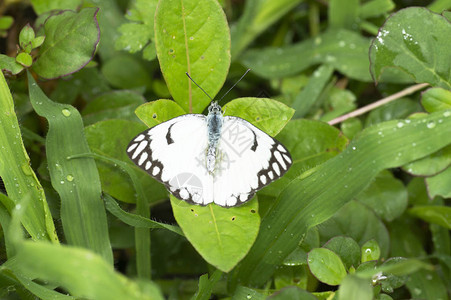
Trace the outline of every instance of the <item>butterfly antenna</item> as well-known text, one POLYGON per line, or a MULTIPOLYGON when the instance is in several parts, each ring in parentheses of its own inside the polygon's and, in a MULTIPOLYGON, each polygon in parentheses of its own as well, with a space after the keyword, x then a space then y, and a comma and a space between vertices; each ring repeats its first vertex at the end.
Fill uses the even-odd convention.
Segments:
POLYGON ((246 75, 251 69, 247 69, 247 70, 236 82, 221 98, 217 101, 219 102, 235 87, 246 75))
POLYGON ((188 73, 187 71, 186 74, 191 81, 197 86, 209 97, 212 102, 213 100, 205 90, 198 84, 194 81, 188 73))

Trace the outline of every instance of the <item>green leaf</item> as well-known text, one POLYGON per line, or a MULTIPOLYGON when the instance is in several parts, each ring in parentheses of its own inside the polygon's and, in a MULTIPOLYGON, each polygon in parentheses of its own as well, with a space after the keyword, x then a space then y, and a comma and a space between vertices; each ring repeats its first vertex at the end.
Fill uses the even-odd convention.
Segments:
POLYGON ((390 236, 391 237, 390 250, 391 256, 418 257, 425 256, 426 252, 423 248, 424 233, 419 226, 415 219, 411 218, 402 218, 391 222, 388 224, 390 236))
POLYGON ((274 274, 274 284, 276 291, 289 286, 294 286, 298 287, 302 289, 307 289, 309 280, 312 281, 312 276, 308 268, 307 263, 307 255, 305 255, 305 265, 293 266, 283 266, 279 267, 277 271, 274 274))
POLYGON ((320 118, 321 121, 327 122, 356 109, 356 96, 349 90, 339 88, 335 87, 332 87, 329 92, 329 98, 324 105, 326 111, 320 118))
POLYGON ((386 14, 387 13, 391 11, 396 7, 395 3, 391 0, 372 0, 364 3, 360 6, 359 13, 360 18, 365 19, 375 17, 386 14))
POLYGON ((258 233, 260 222, 260 217, 258 213, 258 203, 256 198, 248 203, 238 207, 224 208, 214 204, 210 204, 206 206, 196 206, 175 198, 171 194, 170 198, 174 216, 177 222, 182 229, 186 237, 203 258, 209 263, 224 272, 228 272, 246 255, 256 238, 258 233))
POLYGON ((32 42, 35 38, 35 33, 32 27, 28 24, 22 28, 22 29, 19 35, 19 44, 22 49, 25 49, 28 45, 32 43, 32 42))
POLYGON ((31 43, 33 49, 40 47, 43 43, 45 39, 45 36, 39 36, 35 38, 34 38, 31 43))
POLYGON ((265 98, 254 98, 248 97, 246 98, 241 98, 235 99, 227 103, 222 109, 225 115, 230 115, 239 117, 244 119, 251 123, 271 136, 277 135, 285 126, 294 114, 294 110, 284 104, 274 100, 265 98))
POLYGON ((410 275, 409 279, 406 284, 407 288, 414 299, 447 299, 449 296, 447 288, 440 277, 436 271, 426 270, 422 270, 410 275))
MULTIPOLYGON (((99 122, 85 128, 86 138, 90 148, 93 152, 106 157, 117 159, 127 164, 134 172, 139 184, 143 189, 143 193, 150 204, 160 200, 167 198, 167 192, 163 185, 152 178, 145 172, 133 164, 126 154, 126 147, 133 137, 147 128, 144 125, 136 122, 121 120, 109 120, 99 122)), ((132 203, 136 203, 136 191, 129 176, 125 172, 118 171, 118 167, 110 163, 106 163, 102 161, 96 161, 102 185, 102 190, 119 200, 125 202, 132 203)))
POLYGON ((312 227, 307 231, 306 235, 302 238, 302 242, 300 244, 291 254, 287 256, 283 262, 284 265, 289 266, 298 266, 307 264, 307 253, 314 248, 320 248, 320 242, 319 235, 318 231, 316 227, 312 227))
MULTIPOLYGON (((340 208, 357 194, 366 188, 379 172, 387 168, 397 167, 430 154, 451 143, 451 111, 431 113, 424 118, 405 121, 391 121, 382 123, 366 129, 355 139, 351 142, 345 151, 317 167, 309 176, 296 178, 284 189, 269 211, 262 220, 262 224, 258 238, 232 278, 232 282, 251 283, 264 283, 270 277, 276 266, 280 264, 297 246, 299 240, 308 228, 323 222, 329 218, 340 208), (399 122, 405 124, 399 128, 399 122), (411 145, 416 142, 414 150, 411 145), (432 123, 436 126, 426 126, 432 123)), ((361 214, 361 210, 357 210, 357 215, 361 214)))
MULTIPOLYGON (((336 70, 350 78, 366 82, 372 81, 369 71, 368 48, 370 44, 369 40, 354 32, 342 29, 340 30, 329 30, 316 37, 294 44, 282 47, 272 47, 260 49, 252 49, 243 54, 240 60, 246 67, 251 68, 254 73, 264 78, 270 79, 291 76, 301 72, 312 66, 319 64, 327 64, 331 66, 336 70)), ((406 77, 398 76, 387 76, 386 79, 392 82, 409 82, 406 77)))
POLYGON ((443 206, 416 206, 408 210, 409 214, 422 219, 429 222, 440 225, 446 228, 451 229, 451 207, 443 206))
POLYGON ((350 118, 341 123, 341 124, 340 128, 344 135, 350 139, 354 138, 362 129, 363 127, 361 120, 357 118, 350 118))
POLYGON ((217 270, 211 275, 209 279, 207 274, 202 275, 199 279, 199 286, 198 290, 195 295, 190 299, 193 300, 207 300, 211 298, 212 289, 221 278, 222 274, 222 272, 218 270, 217 270))
POLYGON ((142 62, 133 56, 126 54, 119 54, 105 62, 101 69, 102 73, 111 85, 123 89, 136 89, 143 88, 145 89, 151 86, 151 78, 147 70, 142 63, 142 62), (125 69, 124 66, 128 66, 125 69))
POLYGON ((11 16, 1 16, 0 19, 0 30, 5 30, 9 29, 14 22, 14 18, 11 16))
POLYGON ((23 66, 26 67, 30 67, 32 64, 32 59, 31 55, 25 52, 22 52, 18 54, 16 58, 16 62, 17 62, 23 66))
POLYGON ((361 248, 361 262, 363 263, 369 261, 377 260, 380 258, 381 252, 379 245, 376 240, 372 239, 363 244, 361 248))
POLYGON ((138 121, 138 120, 134 112, 137 107, 146 102, 143 96, 133 91, 125 90, 119 90, 102 94, 95 98, 84 107, 82 114, 85 126, 104 120, 111 119, 123 119, 133 121, 138 121))
POLYGON ((224 83, 230 63, 230 36, 229 31, 224 13, 216 0, 187 0, 183 1, 173 0, 159 1, 155 17, 155 41, 158 58, 162 72, 168 87, 175 101, 187 112, 200 112, 210 103, 210 99, 186 76, 186 72, 213 98, 224 83))
POLYGON ((446 169, 451 163, 451 144, 430 155, 420 159, 412 162, 403 166, 403 170, 413 175, 420 176, 431 176, 439 173, 446 169))
POLYGON ((15 260, 7 262, 7 266, 17 272, 31 278, 35 278, 46 281, 61 287, 68 291, 72 295, 78 298, 101 299, 163 299, 161 294, 156 286, 153 287, 152 293, 144 293, 136 282, 131 281, 122 275, 114 271, 113 267, 98 255, 88 250, 79 248, 53 245, 46 243, 22 242, 18 248, 20 249, 15 260))
POLYGON ((434 112, 444 110, 451 109, 451 91, 441 88, 431 88, 426 91, 422 94, 421 103, 424 108, 427 112, 434 112))
POLYGON ((233 295, 232 300, 240 300, 245 299, 262 300, 266 299, 266 296, 265 295, 250 288, 242 286, 238 286, 233 295))
POLYGON ((343 279, 346 275, 345 267, 339 256, 331 250, 324 248, 315 248, 309 252, 308 257, 308 265, 313 275, 320 281, 329 285, 338 285, 343 279))
MULTIPOLYGON (((132 3, 132 8, 128 10, 126 17, 133 22, 123 24, 117 30, 122 34, 116 41, 116 48, 125 50, 132 53, 145 49, 150 48, 156 49, 154 44, 148 45, 154 38, 154 17, 158 1, 156 0, 149 1, 143 0, 138 0, 132 3)), ((146 58, 144 54, 144 58, 146 58)))
POLYGON ((61 198, 61 218, 66 240, 70 244, 90 249, 99 254, 109 263, 113 262, 111 246, 109 240, 106 213, 100 197, 101 190, 98 172, 94 160, 90 158, 68 159, 71 155, 90 152, 89 148, 83 133, 83 124, 79 112, 72 106, 54 103, 45 95, 36 83, 33 77, 28 73, 29 92, 30 100, 36 112, 47 119, 49 123, 49 128, 46 139, 46 152, 52 185, 61 198))
POLYGON ((373 293, 370 281, 353 275, 347 275, 344 279, 338 290, 338 300, 347 300, 351 299, 368 300, 373 300, 373 293))
POLYGON ((6 55, 0 54, 0 69, 3 71, 7 71, 11 73, 13 75, 15 75, 21 72, 24 68, 22 65, 17 62, 15 57, 10 57, 6 55))
POLYGON ((309 112, 311 108, 319 98, 320 95, 323 90, 333 74, 334 68, 326 64, 322 65, 316 69, 310 78, 306 86, 302 90, 301 92, 297 94, 292 105, 295 110, 294 118, 302 118, 309 112))
POLYGON ((406 98, 401 98, 394 101, 371 111, 365 121, 365 127, 386 121, 396 119, 407 118, 411 114, 419 111, 420 107, 417 102, 406 98))
POLYGON ((105 201, 105 205, 108 211, 118 218, 118 219, 127 224, 131 226, 140 228, 161 229, 166 229, 175 233, 179 235, 184 236, 181 230, 178 226, 170 225, 163 223, 157 222, 147 218, 145 218, 139 215, 129 213, 121 209, 117 203, 112 197, 107 194, 106 193, 104 197, 105 201))
POLYGON ((359 14, 359 0, 331 0, 329 4, 328 14, 329 16, 329 28, 338 28, 353 29, 356 27, 359 14))
POLYGON ((28 203, 20 221, 31 236, 33 240, 39 240, 43 239, 58 243, 58 238, 56 234, 52 216, 47 203, 43 188, 38 180, 34 171, 30 165, 30 160, 25 148, 23 142, 18 120, 15 112, 13 99, 2 72, 0 72, 0 106, 3 110, 0 114, 0 143, 2 146, 0 154, 0 175, 7 193, 8 197, 0 197, 6 208, 10 211, 25 197, 28 199, 28 203), (10 199, 10 202, 4 199, 10 199))
POLYGON ((323 122, 302 119, 298 119, 289 122, 276 138, 285 145, 290 152, 293 160, 293 164, 286 174, 280 179, 263 189, 260 193, 267 195, 277 196, 284 187, 292 180, 298 177, 305 172, 321 164, 340 153, 346 147, 348 140, 342 135, 338 129, 323 122))
POLYGON ((356 267, 360 264, 360 247, 356 241, 349 237, 341 236, 336 236, 327 242, 323 247, 328 249, 332 251, 338 255, 341 259, 347 269, 349 269, 351 266, 356 267))
MULTIPOLYGON (((393 293, 394 289, 398 288, 404 285, 408 278, 407 274, 402 274, 394 275, 390 272, 383 272, 376 274, 373 278, 373 283, 380 283, 383 291, 387 293, 393 293), (379 281, 378 279, 378 274, 382 275, 379 281)), ((399 266, 403 264, 406 259, 401 257, 392 257, 382 264, 381 268, 392 268, 392 265, 395 270, 399 269, 399 266)))
POLYGON ((388 232, 383 222, 377 217, 375 213, 364 205, 356 201, 350 201, 338 211, 336 213, 333 217, 323 223, 319 227, 322 242, 325 241, 335 236, 339 235, 343 235, 351 237, 362 246, 369 240, 374 239, 379 243, 381 249, 382 257, 386 257, 389 249, 389 237, 388 232), (357 224, 362 224, 362 223, 367 225, 363 227, 354 225, 357 224))
POLYGON ((378 175, 368 188, 357 196, 356 199, 369 207, 381 218, 387 221, 391 221, 402 215, 408 203, 407 191, 401 180, 396 179, 389 171, 384 171, 378 175))
POLYGON ((31 5, 32 3, 33 8, 37 15, 40 15, 46 12, 48 12, 54 10, 75 10, 81 6, 82 2, 81 0, 31 0, 31 5))
POLYGON ((184 110, 175 102, 171 100, 160 99, 158 100, 146 103, 138 107, 135 112, 139 119, 143 122, 149 127, 152 127, 168 120, 179 116, 185 114, 184 110))
POLYGON ((33 66, 34 71, 40 76, 47 79, 51 79, 65 76, 78 71, 91 61, 93 57, 100 39, 100 32, 97 20, 97 15, 98 9, 94 8, 85 8, 78 13, 71 11, 64 11, 57 15, 52 16, 46 21, 44 29, 46 38, 39 51, 38 56, 33 66))
POLYGON ((424 8, 416 7, 412 7, 401 10, 394 14, 387 20, 370 46, 371 74, 377 82, 385 68, 397 68, 405 72, 413 78, 416 82, 421 83, 425 82, 435 86, 451 89, 451 64, 444 53, 451 47, 451 39, 443 39, 444 36, 451 36, 451 25, 447 19, 440 15, 435 14, 424 8), (418 23, 417 20, 423 20, 418 23))
POLYGON ((316 297, 308 292, 297 287, 287 287, 275 293, 271 296, 266 299, 270 300, 282 300, 286 299, 301 300, 313 300, 317 299, 316 297))
POLYGON ((240 56, 241 52, 246 49, 249 44, 259 35, 263 32, 270 26, 276 22, 296 6, 304 0, 283 0, 279 1, 263 0, 251 0, 245 2, 244 12, 236 25, 232 29, 232 51, 231 49, 233 60, 240 56))
POLYGON ((426 178, 426 182, 428 189, 428 193, 431 199, 432 199, 436 196, 441 196, 444 198, 451 198, 451 187, 450 183, 451 173, 451 167, 448 167, 443 171, 439 173, 436 175, 429 177, 426 178))

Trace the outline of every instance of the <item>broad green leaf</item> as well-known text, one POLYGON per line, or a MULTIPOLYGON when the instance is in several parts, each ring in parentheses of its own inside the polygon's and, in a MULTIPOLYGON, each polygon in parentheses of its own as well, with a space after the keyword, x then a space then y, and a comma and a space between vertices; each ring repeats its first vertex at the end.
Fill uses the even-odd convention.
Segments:
POLYGON ((247 253, 255 240, 258 233, 260 222, 260 217, 258 213, 258 202, 256 198, 248 203, 238 207, 226 208, 213 204, 202 206, 193 205, 181 200, 177 199, 171 195, 170 198, 174 216, 177 222, 192 245, 206 261, 224 272, 229 272, 247 253))
POLYGON ((264 0, 251 0, 245 2, 245 5, 243 13, 239 21, 232 29, 232 57, 235 59, 240 56, 241 52, 246 49, 249 44, 259 35, 300 3, 304 0, 282 0, 278 1, 264 0))
POLYGON ((275 136, 281 131, 291 118, 293 116, 294 110, 279 102, 271 99, 263 98, 250 98, 241 98, 235 99, 227 103, 222 109, 225 115, 236 116, 244 119, 251 123, 271 136, 275 136))
POLYGON ((47 79, 51 79, 65 76, 78 71, 91 61, 93 57, 100 39, 100 32, 97 20, 97 15, 98 9, 94 8, 85 8, 78 13, 71 11, 64 11, 47 19, 45 26, 45 40, 39 50, 38 57, 33 65, 33 70, 40 76, 47 79))
MULTIPOLYGON (((167 198, 167 192, 163 185, 152 178, 145 172, 137 167, 126 155, 126 149, 129 142, 139 133, 146 130, 146 126, 137 122, 133 122, 124 120, 109 120, 99 122, 85 128, 86 138, 90 148, 93 152, 106 157, 117 159, 127 164, 134 172, 139 183, 142 187, 148 202, 151 203, 167 198)), ((107 163, 103 161, 96 161, 102 185, 102 190, 119 200, 125 202, 132 203, 136 203, 136 191, 129 176, 111 163, 107 163)))
POLYGON ((361 278, 374 278, 374 276, 380 274, 380 273, 384 274, 389 273, 397 276, 401 276, 411 274, 419 270, 432 270, 435 268, 433 266, 418 259, 408 259, 400 257, 396 258, 391 258, 390 263, 386 263, 380 266, 376 266, 376 262, 374 261, 363 264, 361 266, 367 265, 361 269, 360 265, 355 274, 361 278))
POLYGON ((207 274, 202 275, 199 279, 199 286, 198 290, 195 295, 190 299, 193 300, 207 300, 211 298, 212 289, 221 278, 222 274, 222 272, 218 270, 217 270, 211 275, 209 279, 207 274))
POLYGON ((126 90, 119 90, 102 94, 94 99, 86 105, 82 112, 83 119, 86 126, 103 120, 112 119, 123 119, 133 121, 138 121, 138 120, 134 112, 137 107, 145 102, 145 100, 143 96, 135 92, 126 90))
POLYGON ((447 288, 440 277, 436 271, 428 270, 421 270, 413 274, 411 274, 406 284, 406 286, 414 299, 447 299, 449 296, 447 288))
POLYGON ((387 229, 382 221, 377 216, 374 212, 361 203, 355 201, 351 201, 337 211, 335 215, 320 225, 318 227, 322 241, 326 241, 335 236, 342 235, 352 237, 362 247, 368 240, 375 239, 379 244, 381 249, 382 257, 387 257, 390 242, 387 229), (366 226, 358 226, 355 224, 366 224, 366 226))
POLYGON ((186 72, 213 98, 221 88, 225 80, 230 63, 230 34, 224 13, 216 0, 186 0, 182 1, 174 0, 159 1, 155 16, 155 41, 158 58, 162 72, 168 87, 175 101, 187 112, 201 112, 211 101, 186 75, 186 72))
POLYGON ((13 201, 2 202, 9 211, 25 197, 29 197, 29 201, 24 214, 21 219, 22 224, 34 240, 46 239, 57 243, 58 241, 51 213, 42 187, 30 165, 30 160, 24 146, 18 121, 14 108, 14 102, 11 94, 2 72, 0 72, 0 105, 1 109, 0 118, 0 142, 1 146, 0 153, 0 175, 7 193, 8 198, 13 201))
POLYGON ((308 257, 308 265, 313 275, 320 281, 329 285, 338 285, 343 279, 346 275, 345 267, 343 263, 338 255, 332 251, 326 248, 315 248, 309 252, 308 257))
POLYGON ((341 124, 340 128, 344 135, 350 139, 354 138, 362 129, 363 127, 361 120, 357 118, 350 118, 341 123, 341 124))
POLYGON ((316 69, 310 78, 306 86, 302 90, 295 98, 292 106, 295 110, 294 118, 299 118, 303 117, 307 114, 318 99, 321 93, 326 85, 329 81, 331 77, 334 70, 331 66, 326 64, 327 65, 322 65, 316 69))
POLYGON ((415 206, 408 210, 409 214, 422 219, 429 222, 440 225, 446 228, 451 229, 451 207, 443 206, 415 206))
POLYGON ((49 128, 46 139, 46 151, 49 170, 53 187, 58 193, 61 199, 61 219, 66 240, 70 244, 87 248, 101 255, 107 262, 112 264, 113 260, 111 246, 109 240, 107 222, 105 209, 100 198, 101 188, 97 169, 94 160, 90 158, 67 159, 69 156, 84 153, 89 153, 90 151, 83 132, 83 124, 79 112, 72 106, 52 102, 42 91, 36 83, 32 76, 28 73, 29 90, 30 100, 36 112, 47 119, 49 123, 49 128))
MULTIPOLYGON (((401 287, 405 284, 408 277, 407 274, 394 275, 390 272, 385 272, 378 273, 385 277, 380 279, 378 283, 380 283, 383 291, 387 293, 393 293, 394 289, 401 287)), ((390 268, 392 265, 394 269, 399 268, 399 266, 403 264, 406 258, 398 257, 394 257, 389 259, 382 264, 381 268, 390 268)), ((373 277, 373 282, 378 279, 377 275, 373 277)))
POLYGON ((424 231, 422 231, 418 223, 415 219, 411 218, 400 218, 400 219, 393 221, 388 224, 389 232, 391 238, 390 243, 390 252, 391 256, 414 257, 418 257, 425 256, 427 252, 423 249, 424 237, 424 231))
MULTIPOLYGON (((312 66, 319 64, 328 64, 341 73, 353 79, 366 82, 372 81, 369 70, 368 48, 371 42, 359 34, 354 32, 342 29, 340 30, 329 30, 314 38, 310 39, 294 44, 282 47, 272 47, 260 49, 252 49, 243 54, 240 60, 245 66, 251 68, 254 73, 264 78, 270 79, 291 76, 301 72, 312 66)), ((387 80, 394 82, 406 82, 406 77, 393 76, 391 77, 387 76, 387 80)))
POLYGON ((387 221, 391 221, 402 215, 408 203, 407 191, 401 180, 396 179, 389 171, 384 171, 377 176, 370 186, 356 197, 357 201, 366 205, 372 209, 379 217, 387 221))
POLYGON ((352 299, 367 300, 373 300, 373 294, 372 287, 369 280, 365 279, 353 275, 349 275, 344 278, 342 283, 339 288, 338 293, 338 300, 348 300, 352 299))
POLYGON ((76 10, 82 4, 82 0, 31 0, 31 3, 33 8, 37 15, 41 15, 41 14, 54 10, 76 10))
POLYGON ((356 96, 349 90, 339 88, 335 87, 332 87, 329 92, 328 98, 326 102, 323 106, 325 111, 320 118, 321 121, 327 122, 333 120, 333 119, 352 111, 356 109, 356 96))
POLYGON ((446 169, 451 163, 451 144, 430 155, 420 159, 412 162, 403 166, 403 170, 413 175, 420 176, 431 176, 439 173, 446 169))
POLYGON ((38 279, 46 281, 66 289, 72 295, 78 298, 101 299, 163 299, 157 287, 154 286, 152 293, 144 293, 138 284, 128 279, 121 274, 114 271, 113 266, 107 263, 104 259, 93 252, 81 248, 53 245, 46 243, 26 242, 22 242, 18 248, 20 250, 14 260, 7 262, 7 266, 17 272, 33 279, 38 279))
POLYGON ((299 240, 308 228, 323 222, 331 217, 338 210, 360 192, 365 189, 378 173, 384 169, 397 167, 430 154, 451 143, 451 111, 433 113, 420 119, 384 122, 366 129, 359 134, 342 153, 320 165, 307 177, 296 178, 284 189, 269 211, 262 220, 262 225, 258 236, 253 246, 232 278, 232 282, 262 284, 270 277, 276 266, 280 264, 297 246, 299 240), (416 142, 416 146, 412 149, 412 142, 416 142), (399 122, 405 124, 399 128, 399 122))
POLYGON ((441 196, 444 198, 451 198, 451 187, 450 183, 451 173, 451 167, 447 167, 444 171, 441 172, 436 175, 429 177, 426 178, 426 185, 427 183, 429 197, 432 199, 436 196, 441 196))
POLYGON ((329 27, 332 28, 343 28, 351 30, 355 28, 357 24, 359 15, 359 10, 360 0, 331 0, 328 7, 329 27))
POLYGON ((185 114, 184 110, 175 102, 171 100, 160 99, 158 100, 146 103, 138 107, 135 112, 139 119, 143 122, 149 127, 152 127, 175 117, 185 114))
POLYGON ((160 223, 147 218, 145 218, 139 215, 129 213, 121 209, 114 199, 110 195, 105 194, 105 205, 108 211, 111 213, 123 222, 129 225, 134 227, 156 229, 166 229, 171 231, 179 235, 184 236, 181 230, 178 226, 170 225, 164 223, 160 223))
POLYGON ((277 196, 284 187, 292 180, 308 170, 317 166, 340 153, 346 147, 348 140, 341 134, 339 130, 334 127, 322 122, 312 120, 298 119, 289 122, 276 138, 289 150, 293 160, 293 165, 283 177, 262 190, 261 194, 277 196))
POLYGON ((357 267, 360 262, 361 255, 360 252, 360 247, 356 241, 349 237, 343 236, 336 236, 327 242, 323 247, 328 249, 332 251, 338 255, 341 259, 347 269, 348 269, 352 266, 357 267))
POLYGON ((128 54, 119 54, 105 62, 101 69, 102 73, 111 85, 121 89, 145 89, 150 87, 152 79, 151 78, 148 71, 142 63, 142 62, 135 57, 128 54))
POLYGON ((363 263, 369 261, 378 260, 380 257, 381 251, 379 245, 376 240, 372 239, 363 244, 361 248, 361 262, 363 263))
POLYGON ((421 103, 424 108, 427 112, 434 112, 444 110, 451 109, 451 91, 441 88, 432 88, 422 93, 421 103))
POLYGON ((7 71, 13 75, 15 75, 21 72, 24 68, 22 65, 17 62, 15 57, 10 57, 6 55, 2 54, 0 54, 0 69, 3 71, 7 71))
POLYGON ((313 300, 317 299, 316 297, 308 292, 297 287, 287 287, 275 293, 271 296, 266 299, 271 300, 282 300, 286 299, 301 300, 313 300))
POLYGON ((446 55, 442 55, 451 47, 451 40, 442 37, 451 36, 451 25, 449 21, 442 16, 431 12, 425 8, 417 7, 411 7, 400 11, 391 16, 380 30, 376 38, 374 39, 370 48, 370 56, 371 64, 370 69, 373 77, 377 82, 386 68, 397 68, 403 71, 412 77, 416 82, 421 83, 425 82, 437 87, 451 89, 451 65, 446 55))

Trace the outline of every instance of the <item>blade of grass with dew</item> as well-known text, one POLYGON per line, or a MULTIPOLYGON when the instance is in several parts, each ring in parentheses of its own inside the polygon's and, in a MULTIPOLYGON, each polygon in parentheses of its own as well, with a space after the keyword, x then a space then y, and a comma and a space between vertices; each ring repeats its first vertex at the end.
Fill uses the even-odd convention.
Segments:
POLYGON ((45 117, 49 123, 49 128, 46 139, 46 152, 52 185, 61 197, 61 216, 64 233, 69 244, 90 249, 99 254, 112 265, 113 259, 111 246, 109 238, 105 208, 100 197, 101 191, 100 181, 95 162, 92 158, 68 159, 71 155, 90 152, 88 145, 84 136, 82 119, 78 111, 73 106, 52 102, 41 90, 29 72, 28 75, 29 92, 31 103, 38 115, 45 117))
MULTIPOLYGON (((14 106, 12 97, 2 72, 0 72, 0 105, 1 109, 0 116, 0 176, 4 183, 9 198, 16 204, 26 195, 29 195, 31 199, 26 208, 25 216, 22 220, 24 227, 34 240, 46 239, 54 242, 58 242, 53 221, 45 196, 44 191, 33 170, 30 165, 30 160, 24 146, 22 139, 17 117, 14 110, 14 106)), ((10 204, 7 208, 10 212, 12 208, 10 204)))
POLYGON ((316 168, 315 172, 304 178, 300 177, 292 181, 280 195, 270 210, 263 219, 258 237, 252 248, 233 274, 231 284, 263 284, 272 274, 275 269, 297 246, 300 239, 309 228, 323 222, 329 218, 340 208, 369 185, 378 173, 384 169, 397 167, 435 152, 451 143, 451 109, 443 112, 437 112, 420 119, 410 120, 395 120, 377 124, 364 130, 342 153, 329 160, 316 168))

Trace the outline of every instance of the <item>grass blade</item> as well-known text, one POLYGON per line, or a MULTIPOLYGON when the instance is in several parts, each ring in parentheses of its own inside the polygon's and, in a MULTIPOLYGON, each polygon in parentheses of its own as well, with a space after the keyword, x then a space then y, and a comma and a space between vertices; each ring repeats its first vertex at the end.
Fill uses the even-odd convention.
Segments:
POLYGON ((4 183, 8 196, 12 201, 11 205, 5 205, 10 212, 14 204, 18 204, 25 194, 30 197, 24 216, 21 220, 25 228, 34 240, 40 240, 44 239, 56 242, 58 242, 53 221, 45 196, 44 191, 33 170, 30 165, 30 160, 26 151, 22 140, 18 122, 14 109, 13 99, 2 72, 0 72, 0 142, 1 146, 0 153, 0 176, 4 183))
POLYGON ((49 129, 46 140, 46 149, 48 164, 52 185, 61 197, 61 216, 64 232, 68 243, 74 245, 90 249, 99 254, 112 265, 113 260, 107 225, 106 212, 100 197, 101 189, 99 177, 95 162, 92 158, 83 158, 69 161, 68 156, 80 153, 86 153, 90 151, 84 135, 82 119, 78 111, 72 106, 52 102, 41 90, 29 72, 28 75, 30 100, 36 112, 47 119, 49 123, 49 129))

